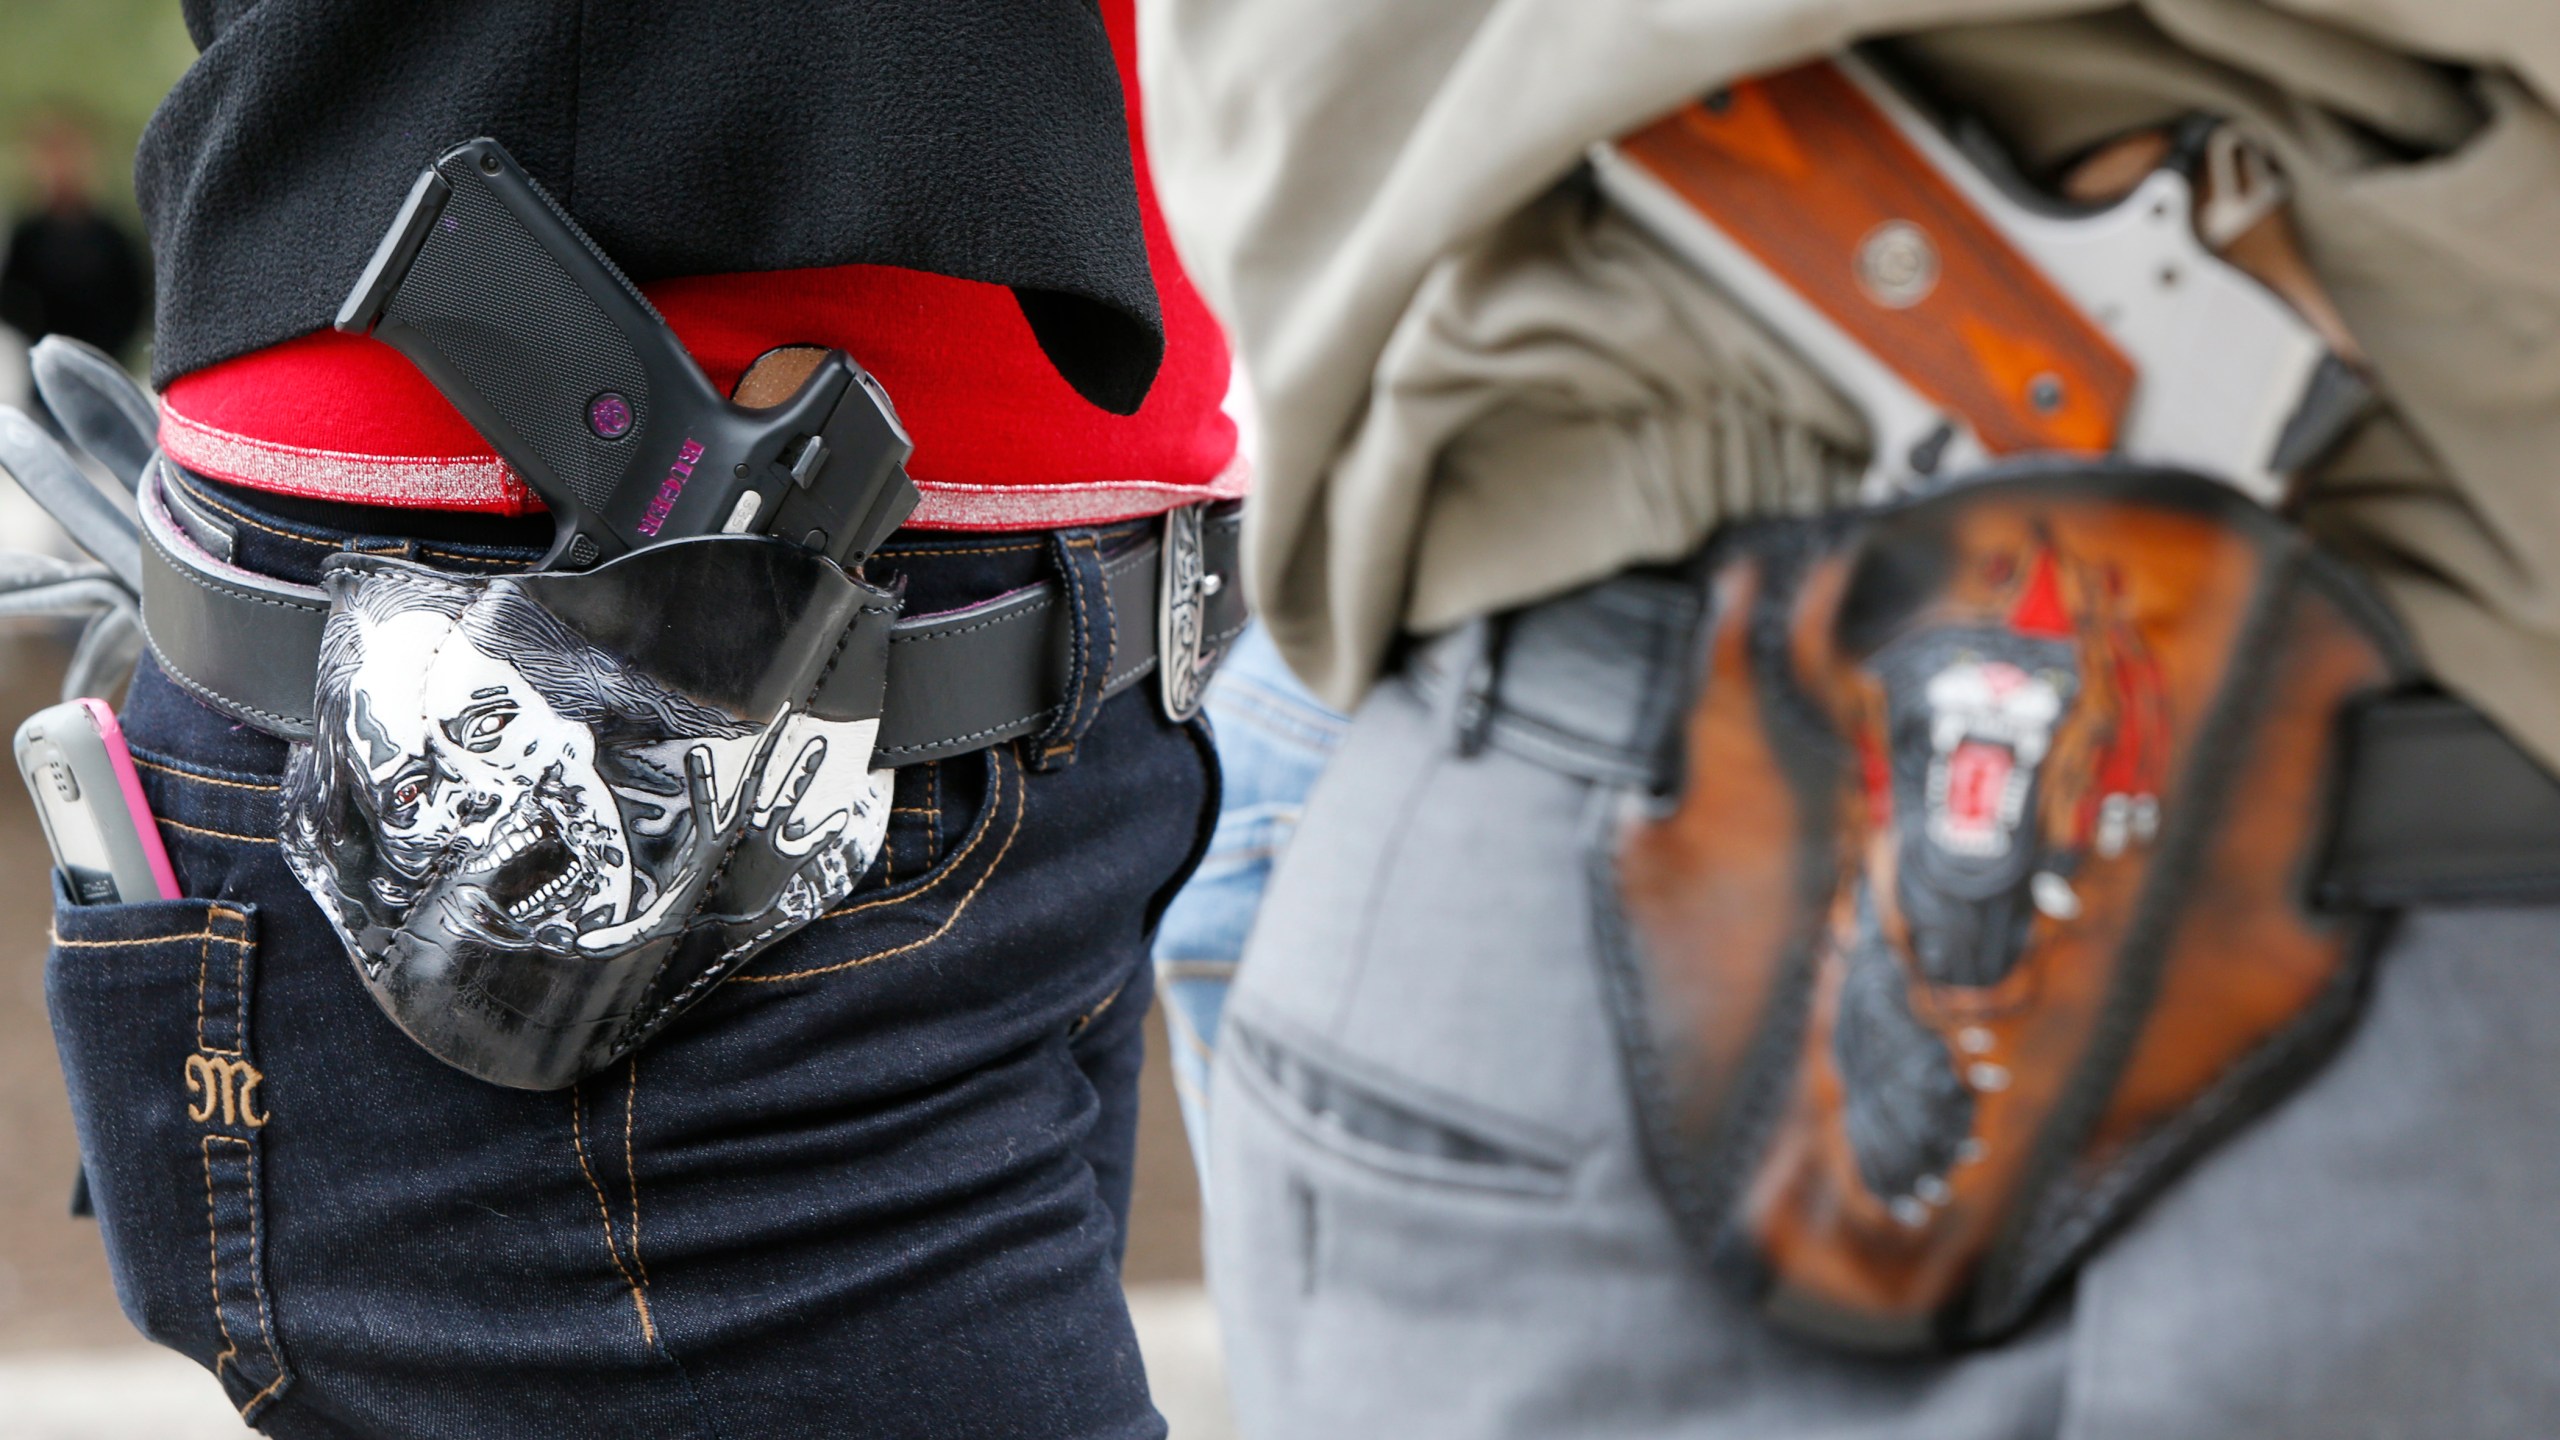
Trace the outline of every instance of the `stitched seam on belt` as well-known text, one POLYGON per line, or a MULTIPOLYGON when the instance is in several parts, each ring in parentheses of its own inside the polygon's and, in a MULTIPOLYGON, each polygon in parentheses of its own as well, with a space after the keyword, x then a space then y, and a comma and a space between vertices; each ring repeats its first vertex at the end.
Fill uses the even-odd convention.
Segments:
POLYGON ((155 643, 151 647, 161 666, 162 672, 196 697, 217 709, 236 714, 246 714, 292 729, 308 728, 314 722, 309 718, 278 713, 225 695, 185 674, 170 661, 162 648, 155 643))
POLYGON ((1022 608, 998 614, 967 625, 948 629, 921 630, 902 635, 893 631, 890 642, 894 645, 920 643, 957 636, 1046 615, 1055 605, 1055 595, 1043 595, 1025 604, 1022 608))
POLYGON ((878 754, 903 754, 942 749, 951 745, 1003 736, 1017 727, 1037 722, 1058 708, 1052 705, 1029 715, 964 734, 939 738, 908 745, 875 747, 878 754))
MULTIPOLYGON (((875 747, 875 753, 884 756, 907 755, 998 738, 1035 724, 1054 714, 1059 707, 1053 705, 970 732, 903 745, 875 747)), ((1054 589, 1025 604, 1021 609, 991 617, 960 628, 890 636, 892 645, 920 643, 969 633, 1020 620, 1045 616, 1055 609, 1061 596, 1054 589)), ((1150 636, 1149 651, 1125 672, 1105 677, 1104 698, 1114 697, 1151 672, 1158 662, 1150 636)), ((1126 554, 1104 562, 1105 584, 1158 557, 1142 544, 1126 554)), ((1228 638, 1245 628, 1241 626, 1218 637, 1228 638)))
MULTIPOLYGON (((163 646, 151 646, 167 674, 191 694, 217 708, 250 716, 290 729, 305 729, 313 722, 307 717, 274 711, 231 697, 184 673, 168 657, 163 646)), ((258 594, 202 574, 158 542, 156 537, 148 537, 173 574, 206 592, 325 618, 326 607, 258 594)), ((1053 591, 1033 598, 1019 609, 986 618, 961 627, 890 635, 891 645, 910 645, 958 636, 1047 615, 1058 603, 1053 591)), ((881 755, 911 754, 996 737, 1045 717, 1058 708, 1054 705, 973 731, 908 745, 878 747, 881 755)), ((1103 562, 1106 584, 1162 557, 1142 543, 1124 555, 1103 562)), ((1154 670, 1160 657, 1148 652, 1123 674, 1106 677, 1104 696, 1115 696, 1154 670)), ((1242 632, 1241 625, 1213 637, 1220 642, 1242 632)))
POLYGON ((1127 552, 1102 564, 1106 582, 1103 588, 1106 612, 1111 622, 1112 664, 1117 664, 1126 655, 1130 668, 1113 675, 1108 665, 1100 698, 1111 699, 1156 669, 1162 646, 1156 625, 1137 637, 1141 646, 1123 646, 1116 604, 1110 593, 1114 583, 1140 567, 1155 570, 1164 559, 1160 543, 1152 549, 1144 541, 1127 552))
MULTIPOLYGON (((905 745, 875 747, 875 754, 895 755, 942 750, 952 745, 1001 737, 1011 733, 1021 733, 1020 727, 1034 726, 1052 715, 1060 707, 1053 705, 1023 716, 968 733, 942 737, 905 745)), ((1154 670, 1158 660, 1151 654, 1130 670, 1108 680, 1104 688, 1104 698, 1115 698, 1154 670)))
MULTIPOLYGON (((949 628, 926 628, 934 622, 920 618, 916 628, 905 633, 892 632, 891 643, 897 645, 921 643, 974 632, 1045 615, 1054 610, 1062 596, 1053 586, 1022 603, 1020 608, 1002 612, 966 625, 949 628)), ((1119 578, 1156 557, 1142 544, 1127 553, 1104 562, 1102 567, 1107 580, 1119 578)))
POLYGON ((1151 563, 1160 558, 1160 547, 1155 551, 1151 551, 1148 543, 1143 541, 1122 554, 1102 561, 1102 568, 1106 576, 1116 578, 1144 564, 1151 563))
POLYGON ((1129 669, 1107 679, 1103 692, 1105 698, 1115 697, 1143 678, 1154 672, 1158 663, 1158 657, 1152 653, 1143 657, 1129 669))
POLYGON ((866 604, 858 604, 855 621, 844 628, 827 662, 799 702, 804 711, 812 705, 840 664, 853 639, 860 631, 863 617, 874 615, 895 615, 895 607, 866 604))
POLYGON ((296 599, 283 599, 261 594, 203 574, 165 550, 155 539, 153 548, 160 551, 170 570, 179 578, 202 589, 231 598, 314 616, 326 617, 327 607, 296 599))
MULTIPOLYGON (((145 638, 165 674, 198 699, 224 712, 264 720, 289 730, 307 728, 311 721, 305 717, 283 714, 229 696, 188 675, 171 660, 166 649, 151 637, 148 614, 142 624, 145 638)), ((259 595, 199 573, 181 557, 173 553, 146 527, 143 533, 149 547, 175 576, 209 593, 240 599, 298 613, 325 617, 326 609, 301 602, 259 595)))

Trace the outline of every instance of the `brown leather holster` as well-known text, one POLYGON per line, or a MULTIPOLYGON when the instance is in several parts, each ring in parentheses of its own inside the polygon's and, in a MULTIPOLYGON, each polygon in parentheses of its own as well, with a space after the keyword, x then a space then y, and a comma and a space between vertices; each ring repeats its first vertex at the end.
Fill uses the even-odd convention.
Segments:
POLYGON ((1708 596, 1694 697, 1672 742, 1679 783, 1616 823, 1596 850, 1602 947, 1649 1158, 1674 1212, 1712 1264, 1783 1327, 1868 1351, 1916 1351, 1993 1338, 2018 1325, 2100 1240, 2201 1150, 2285 1093, 2334 1046, 2358 1008, 2377 920, 2373 912, 2323 913, 2312 901, 2347 711, 2416 679, 2408 649, 2377 600, 2287 524, 2222 486, 2186 475, 2081 469, 1997 477, 1862 515, 1743 528, 1720 540, 1703 563, 1708 596))

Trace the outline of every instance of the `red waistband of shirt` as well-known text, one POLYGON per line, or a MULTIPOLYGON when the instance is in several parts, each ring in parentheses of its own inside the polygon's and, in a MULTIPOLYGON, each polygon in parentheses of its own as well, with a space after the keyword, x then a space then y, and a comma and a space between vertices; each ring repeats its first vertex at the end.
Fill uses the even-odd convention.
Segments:
MULTIPOLYGON (((1127 519, 1245 491, 1234 426, 1224 407, 1230 372, 1222 336, 1177 267, 1158 262, 1167 356, 1145 403, 1133 416, 1113 416, 1080 397, 1049 365, 1008 289, 914 271, 866 266, 676 278, 641 287, 723 393, 759 354, 785 343, 841 346, 882 381, 916 445, 908 467, 924 498, 910 524, 949 529, 1041 528, 1127 519)), ((540 512, 541 502, 404 356, 376 340, 321 331, 174 380, 164 397, 160 442, 174 461, 198 473, 253 489, 347 503, 515 514, 540 512)))
MULTIPOLYGON (((724 394, 759 354, 784 344, 842 347, 882 382, 916 446, 907 466, 923 497, 910 525, 955 529, 1045 528, 1137 518, 1208 498, 1234 498, 1248 487, 1226 401, 1231 372, 1224 335, 1184 273, 1153 194, 1137 86, 1134 8, 1129 0, 1103 0, 1102 13, 1126 100, 1142 230, 1164 322, 1165 356, 1146 401, 1133 416, 1113 416, 1080 397, 1051 367, 1007 288, 879 265, 671 278, 640 287, 724 394)), ((175 379, 164 394, 160 443, 179 465, 248 488, 349 503, 520 514, 540 511, 540 501, 408 361, 381 341, 321 331, 175 379)))

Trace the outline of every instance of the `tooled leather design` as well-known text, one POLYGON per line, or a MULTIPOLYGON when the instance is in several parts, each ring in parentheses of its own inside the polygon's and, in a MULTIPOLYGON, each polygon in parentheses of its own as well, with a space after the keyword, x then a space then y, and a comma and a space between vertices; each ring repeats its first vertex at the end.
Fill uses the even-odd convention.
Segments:
POLYGON ((2341 1030, 2366 957, 2367 921, 2309 909, 2302 880, 2319 848, 2339 713, 2413 673, 2399 638, 2281 523, 2173 476, 2119 474, 1980 485, 1869 517, 1846 533, 1746 536, 1712 567, 1703 677, 1685 727, 1684 793, 1623 823, 1607 873, 1618 916, 1601 927, 1650 1159, 1697 1245, 1783 1325, 1858 1348, 1906 1351, 1998 1334, 2209 1139, 2283 1093, 2341 1030))

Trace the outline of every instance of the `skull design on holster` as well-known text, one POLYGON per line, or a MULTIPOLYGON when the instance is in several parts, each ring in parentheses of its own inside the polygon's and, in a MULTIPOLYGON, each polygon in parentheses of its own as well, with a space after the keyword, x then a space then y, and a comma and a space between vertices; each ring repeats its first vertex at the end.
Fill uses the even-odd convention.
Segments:
POLYGON ((284 786, 287 861, 346 944, 365 985, 394 1021, 437 1057, 491 1082, 530 1089, 564 1086, 630 1050, 755 952, 817 918, 867 870, 886 830, 888 772, 870 768, 894 601, 815 554, 769 538, 717 537, 646 548, 587 572, 465 577, 383 557, 338 557, 324 579, 333 603, 322 641, 313 739, 295 746, 284 786))

